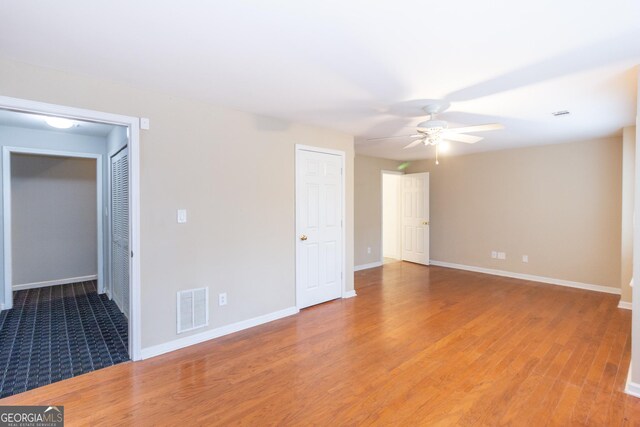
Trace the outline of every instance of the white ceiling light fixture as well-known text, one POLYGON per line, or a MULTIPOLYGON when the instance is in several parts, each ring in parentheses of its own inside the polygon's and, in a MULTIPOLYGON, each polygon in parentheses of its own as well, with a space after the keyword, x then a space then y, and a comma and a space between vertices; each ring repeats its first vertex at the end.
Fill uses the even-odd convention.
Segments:
POLYGON ((45 121, 49 126, 60 129, 68 129, 74 126, 74 121, 73 121, 69 119, 58 117, 47 117, 46 116, 45 121))

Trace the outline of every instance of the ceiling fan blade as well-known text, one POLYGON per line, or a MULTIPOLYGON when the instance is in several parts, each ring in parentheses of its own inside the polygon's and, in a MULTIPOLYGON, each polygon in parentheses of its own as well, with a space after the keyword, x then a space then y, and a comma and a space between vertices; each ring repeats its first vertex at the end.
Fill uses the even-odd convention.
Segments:
POLYGON ((370 138, 366 140, 368 141, 373 141, 382 140, 395 139, 412 137, 423 136, 421 135, 395 135, 397 136, 380 137, 374 138, 370 138))
POLYGON ((462 134, 451 133, 445 132, 442 136, 443 139, 471 144, 472 144, 477 142, 485 138, 479 136, 462 134))
POLYGON ((489 124, 477 125, 457 128, 450 128, 445 131, 448 133, 465 133, 476 132, 496 130, 504 129, 504 125, 497 123, 493 123, 489 124))
POLYGON ((421 139, 419 139, 412 142, 403 148, 406 149, 412 148, 414 147, 424 142, 423 141, 422 139, 421 139))

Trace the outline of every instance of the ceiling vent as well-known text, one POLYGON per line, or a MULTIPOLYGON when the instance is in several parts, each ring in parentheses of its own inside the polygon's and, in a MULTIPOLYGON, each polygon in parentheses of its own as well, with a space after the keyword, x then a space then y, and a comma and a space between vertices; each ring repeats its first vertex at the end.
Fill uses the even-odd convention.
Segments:
POLYGON ((200 328, 208 325, 208 288, 200 288, 177 292, 177 333, 181 333, 200 328))
POLYGON ((552 112, 552 115, 557 117, 560 116, 568 115, 571 113, 567 110, 562 110, 560 111, 552 112))

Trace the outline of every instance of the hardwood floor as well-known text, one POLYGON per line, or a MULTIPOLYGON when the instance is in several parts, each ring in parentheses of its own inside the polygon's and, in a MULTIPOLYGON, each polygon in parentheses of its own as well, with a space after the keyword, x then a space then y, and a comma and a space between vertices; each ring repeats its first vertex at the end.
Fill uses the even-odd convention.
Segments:
POLYGON ((64 404, 67 425, 276 425, 576 425, 632 425, 640 423, 640 400, 623 394, 630 355, 630 311, 617 309, 618 296, 435 267, 425 267, 407 263, 394 263, 356 273, 357 298, 334 301, 304 310, 298 315, 142 362, 126 363, 4 399, 0 404, 64 404))

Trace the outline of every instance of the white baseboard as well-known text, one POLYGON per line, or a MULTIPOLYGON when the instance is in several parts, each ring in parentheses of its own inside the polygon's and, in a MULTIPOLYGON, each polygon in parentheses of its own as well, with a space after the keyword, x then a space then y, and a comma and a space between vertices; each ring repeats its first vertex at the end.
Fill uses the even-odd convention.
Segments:
POLYGON ((632 304, 633 303, 620 300, 618 306, 618 308, 630 310, 632 310, 632 304))
POLYGON ((44 287, 61 285, 65 284, 82 282, 84 281, 97 280, 97 275, 91 275, 89 276, 84 276, 46 281, 30 283, 17 285, 13 285, 12 289, 15 291, 20 290, 30 289, 44 287))
POLYGON ((296 314, 300 311, 297 307, 290 307, 288 308, 224 326, 202 332, 182 338, 177 339, 161 344, 141 349, 141 359, 146 359, 183 348, 236 332, 296 314))
POLYGON ((636 397, 640 398, 640 384, 636 383, 631 380, 632 366, 632 362, 630 362, 625 389, 625 393, 633 396, 636 397))
POLYGON ((380 261, 376 262, 374 262, 366 264, 360 265, 354 267, 354 272, 357 271, 373 268, 382 266, 384 264, 380 261))
POLYGON ((463 265, 435 260, 430 260, 431 265, 457 269, 513 278, 544 283, 562 286, 582 289, 606 293, 619 295, 621 294, 621 290, 617 288, 605 286, 584 283, 533 275, 518 273, 480 267, 463 265))
POLYGON ((357 296, 356 291, 354 290, 350 290, 345 292, 342 297, 343 299, 350 298, 357 296))

